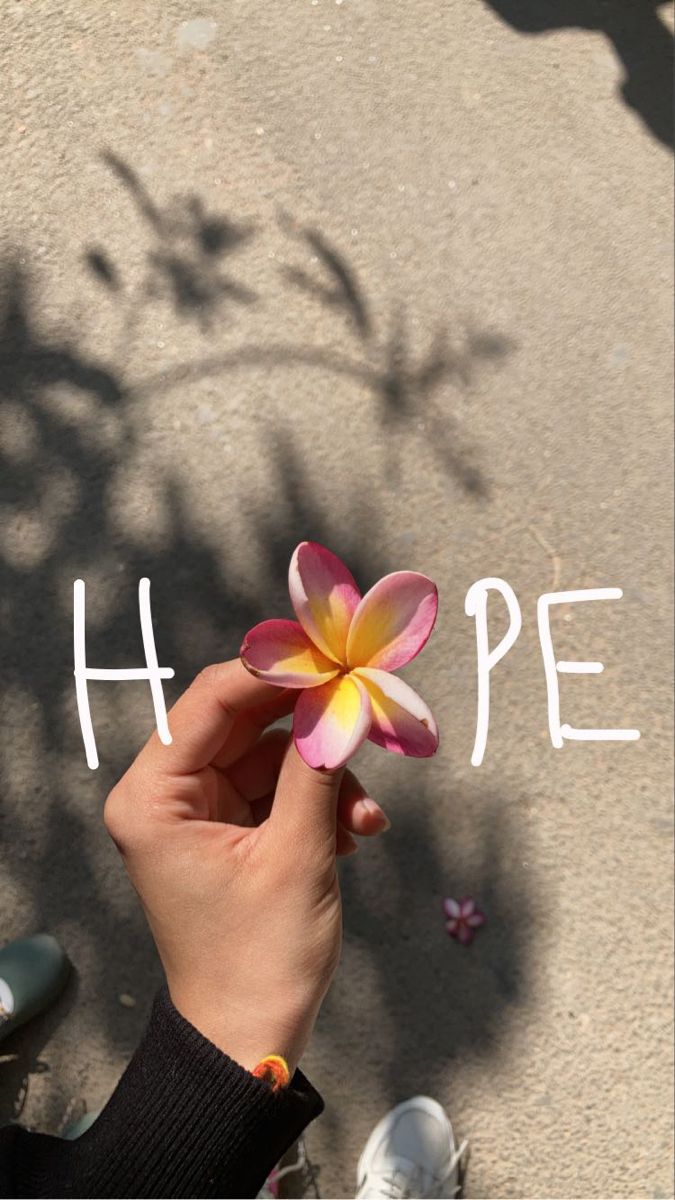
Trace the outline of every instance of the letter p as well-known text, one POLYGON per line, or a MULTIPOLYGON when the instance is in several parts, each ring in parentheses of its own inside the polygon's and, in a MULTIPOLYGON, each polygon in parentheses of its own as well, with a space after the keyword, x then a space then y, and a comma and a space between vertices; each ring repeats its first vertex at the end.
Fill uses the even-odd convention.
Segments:
POLYGON ((480 766, 483 760, 487 739, 489 720, 490 688, 490 672, 512 647, 520 633, 522 622, 521 610, 514 592, 508 583, 497 577, 488 577, 475 582, 468 591, 465 600, 466 615, 475 617, 476 625, 478 687, 478 705, 476 735, 471 761, 473 766, 480 766), (499 591, 506 602, 510 619, 509 627, 501 640, 493 650, 489 650, 487 619, 488 592, 491 588, 499 591))

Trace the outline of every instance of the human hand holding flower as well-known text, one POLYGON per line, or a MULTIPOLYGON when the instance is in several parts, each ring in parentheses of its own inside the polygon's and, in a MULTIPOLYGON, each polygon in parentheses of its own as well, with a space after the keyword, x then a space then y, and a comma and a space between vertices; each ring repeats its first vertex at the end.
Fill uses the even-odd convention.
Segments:
POLYGON ((246 636, 240 660, 204 670, 168 715, 173 742, 166 747, 155 733, 108 798, 104 817, 141 899, 165 969, 171 997, 178 1010, 209 1039, 249 1070, 268 1053, 281 1053, 293 1068, 298 1062, 339 959, 341 940, 341 905, 335 858, 357 848, 353 835, 379 834, 389 825, 381 809, 342 765, 366 737, 396 752, 420 756, 432 754, 439 743, 434 719, 423 701, 390 671, 412 659, 429 637, 436 613, 436 588, 427 578, 407 571, 385 577, 362 599, 348 570, 334 555, 313 543, 301 543, 291 560, 291 593, 300 623, 265 621, 246 636), (294 745, 280 729, 267 731, 267 726, 294 710, 294 745))
POLYGON ((335 856, 356 850, 354 836, 382 833, 389 822, 351 772, 321 773, 306 766, 282 729, 265 731, 267 726, 292 711, 299 692, 280 691, 249 674, 238 660, 206 668, 168 714, 173 743, 165 747, 155 732, 106 801, 105 820, 141 900, 164 967, 173 1004, 198 1030, 248 1070, 268 1053, 282 1053, 293 1069, 300 1057, 340 956, 341 908, 335 856))

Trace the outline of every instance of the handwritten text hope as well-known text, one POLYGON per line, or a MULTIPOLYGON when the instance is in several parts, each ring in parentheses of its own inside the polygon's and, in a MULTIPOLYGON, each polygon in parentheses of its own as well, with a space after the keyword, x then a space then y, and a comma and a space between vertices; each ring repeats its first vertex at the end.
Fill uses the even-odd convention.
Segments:
MULTIPOLYGON (((77 705, 88 767, 97 769, 99 762, 88 696, 88 680, 147 680, 150 686, 158 735, 164 745, 172 742, 161 680, 173 678, 174 669, 158 666, 150 606, 150 579, 144 578, 139 581, 139 611, 146 667, 122 669, 88 667, 86 656, 85 615, 85 582, 77 579, 74 584, 74 656, 77 705)), ((522 625, 521 610, 514 591, 507 582, 497 577, 488 577, 477 581, 469 588, 465 600, 465 613, 475 619, 477 650, 477 677, 478 709, 475 741, 471 761, 474 766, 480 766, 484 757, 488 734, 491 671, 517 641, 522 625), (491 650, 489 646, 487 610, 489 591, 500 592, 508 610, 509 626, 501 641, 491 650)), ((556 661, 550 626, 550 609, 556 605, 621 599, 621 588, 597 588, 542 594, 537 601, 538 630, 547 688, 548 718, 551 741, 554 747, 561 748, 565 740, 580 741, 634 741, 640 738, 640 731, 632 729, 580 729, 561 722, 558 674, 591 674, 603 672, 603 663, 595 661, 556 661)))

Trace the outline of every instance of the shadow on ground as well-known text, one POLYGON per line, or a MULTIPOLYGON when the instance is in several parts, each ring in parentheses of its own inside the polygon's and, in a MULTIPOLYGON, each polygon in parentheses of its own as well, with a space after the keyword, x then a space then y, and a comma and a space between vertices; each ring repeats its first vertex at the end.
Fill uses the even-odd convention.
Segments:
POLYGON ((568 27, 598 31, 608 38, 625 72, 620 90, 625 103, 636 112, 646 126, 657 139, 669 147, 673 147, 673 40, 668 29, 659 16, 659 9, 664 6, 666 0, 484 0, 502 19, 520 32, 535 34, 568 27))
MULTIPOLYGON (((279 267, 291 303, 296 289, 308 294, 335 317, 335 349, 301 342, 246 342, 226 353, 211 353, 132 383, 135 400, 243 368, 305 368, 352 380, 370 391, 379 420, 389 473, 397 477, 401 470, 402 436, 412 437, 422 424, 424 441, 431 446, 441 466, 465 492, 480 500, 489 497, 490 481, 449 410, 447 387, 467 388, 482 364, 500 361, 513 347, 509 339, 494 331, 469 329, 456 334, 438 323, 422 356, 411 349, 405 305, 396 301, 388 314, 376 314, 352 264, 318 229, 300 224, 283 210, 278 214, 278 226, 304 265, 279 267), (377 336, 377 325, 386 324, 385 334, 377 336)), ((195 319, 206 332, 227 321, 232 301, 252 305, 260 299, 242 283, 222 273, 222 259, 250 243, 256 233, 251 223, 209 213, 197 195, 173 196, 164 207, 154 201, 133 169, 108 151, 102 159, 120 181, 148 241, 145 257, 145 270, 140 283, 126 287, 124 270, 101 244, 87 247, 83 259, 92 275, 118 299, 122 316, 124 346, 147 305, 169 301, 176 317, 195 319), (176 286, 177 273, 184 285, 176 286)))
MULTIPOLYGON (((523 1000, 526 987, 526 940, 531 908, 522 871, 517 871, 517 845, 505 796, 471 794, 473 821, 479 835, 470 854, 460 833, 454 844, 439 843, 434 813, 439 804, 455 807, 464 802, 449 788, 441 798, 424 783, 411 794, 399 786, 388 790, 386 804, 397 806, 395 826, 377 845, 379 864, 346 861, 342 875, 347 936, 368 955, 374 969, 387 1033, 381 1070, 387 1096, 395 1103, 417 1093, 428 1093, 433 1081, 468 1054, 485 1054, 497 1049, 505 1009, 523 1000), (458 897, 473 895, 487 914, 487 924, 468 949, 447 937, 442 904, 447 895, 458 897)), ((337 1048, 348 1038, 353 1015, 329 1000, 321 1027, 326 1040, 337 1048)))
MULTIPOLYGON (((101 1038, 126 1055, 140 1034, 160 972, 144 919, 101 828, 100 811, 106 793, 128 764, 134 746, 128 732, 107 728, 98 773, 86 769, 73 699, 72 580, 82 577, 113 602, 92 607, 87 630, 88 662, 119 668, 142 659, 136 592, 139 578, 150 576, 158 659, 176 670, 174 693, 182 689, 205 662, 217 660, 254 623, 287 606, 286 571, 292 548, 305 537, 322 541, 347 560, 358 579, 368 583, 394 567, 377 548, 379 516, 371 485, 361 494, 347 481, 351 520, 341 527, 307 482, 291 418, 262 430, 265 471, 277 474, 278 504, 263 508, 254 495, 223 498, 246 511, 261 566, 258 583, 247 588, 229 568, 227 547, 211 545, 196 529, 177 478, 165 475, 156 506, 169 517, 158 549, 123 536, 110 514, 110 487, 137 447, 133 409, 151 392, 241 365, 281 369, 289 362, 327 367, 368 385, 384 429, 411 427, 420 411, 431 413, 434 443, 451 489, 459 488, 476 502, 489 503, 489 484, 458 442, 444 415, 442 385, 466 382, 481 359, 498 358, 508 347, 499 336, 470 334, 461 350, 450 350, 440 334, 422 362, 411 363, 401 315, 384 343, 376 345, 373 314, 352 267, 318 230, 298 228, 282 214, 289 237, 320 260, 321 275, 307 274, 303 264, 287 273, 287 288, 309 290, 351 326, 355 352, 319 350, 307 345, 248 345, 225 356, 212 347, 216 323, 232 304, 255 305, 256 297, 234 279, 228 259, 255 237, 249 224, 209 214, 194 196, 165 211, 149 196, 131 168, 108 154, 110 164, 151 235, 147 277, 130 296, 123 265, 113 261, 102 244, 84 248, 85 269, 119 301, 122 320, 136 319, 144 306, 170 301, 178 321, 196 319, 210 338, 209 353, 158 379, 132 379, 129 365, 94 360, 76 337, 42 330, 26 254, 17 251, 0 269, 0 500, 2 504, 0 633, 5 704, 0 825, 6 868, 27 900, 21 932, 65 930, 66 949, 87 945, 86 989, 101 1038), (116 999, 125 980, 139 1001, 136 1013, 122 1012, 116 999)), ((396 1057, 424 1069, 433 1057, 456 1056, 468 1041, 492 1047, 499 1014, 521 988, 523 951, 506 918, 515 881, 499 863, 499 814, 485 826, 482 874, 475 886, 489 906, 492 931, 467 974, 448 969, 448 956, 425 951, 421 930, 428 927, 427 893, 446 895, 448 859, 434 840, 429 807, 415 806, 385 846, 396 886, 385 902, 351 868, 345 873, 346 933, 372 956, 396 1030, 396 1057), (439 1048, 439 1027, 452 1032, 439 1048)), ((14 1115, 23 1079, 41 1067, 34 1038, 42 1045, 73 1006, 74 984, 49 1018, 5 1043, 20 1059, 3 1078, 3 1118, 14 1115)), ((382 1086, 391 1093, 414 1082, 396 1073, 382 1048, 382 1086)), ((350 1044, 334 1008, 335 1036, 350 1044)), ((450 855, 462 856, 459 841, 450 855)))

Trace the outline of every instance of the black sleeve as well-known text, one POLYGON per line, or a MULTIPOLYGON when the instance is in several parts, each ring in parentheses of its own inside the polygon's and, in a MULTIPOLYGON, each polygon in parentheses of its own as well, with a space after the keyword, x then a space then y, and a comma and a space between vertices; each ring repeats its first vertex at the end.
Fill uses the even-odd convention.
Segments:
POLYGON ((155 1001, 148 1030, 112 1096, 93 1126, 75 1142, 29 1132, 16 1125, 0 1129, 0 1195, 13 1198, 178 1197, 255 1197, 274 1164, 323 1108, 322 1099, 298 1070, 287 1089, 275 1092, 217 1049, 175 1010, 164 987, 155 1001))

